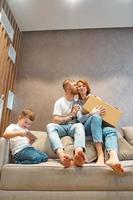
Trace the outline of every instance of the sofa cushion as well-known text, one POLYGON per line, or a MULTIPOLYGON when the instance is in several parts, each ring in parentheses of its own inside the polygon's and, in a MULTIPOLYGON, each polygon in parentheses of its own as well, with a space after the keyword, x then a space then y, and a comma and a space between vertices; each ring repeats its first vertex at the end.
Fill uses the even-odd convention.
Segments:
MULTIPOLYGON (((47 153, 50 159, 51 158, 57 158, 57 156, 52 149, 50 145, 50 144, 47 133, 46 132, 38 131, 31 131, 37 138, 37 139, 33 144, 34 147, 42 151, 47 153)), ((74 150, 73 143, 73 138, 69 136, 64 136, 66 137, 62 137, 61 140, 63 144, 65 152, 71 155, 72 157, 73 155, 73 148, 74 150)), ((95 160, 97 156, 96 155, 96 151, 94 146, 91 142, 87 141, 86 146, 86 152, 88 159, 89 162, 91 162, 95 160)))
MULTIPOLYGON (((47 133, 46 132, 38 131, 32 131, 32 132, 37 138, 37 139, 33 145, 36 148, 44 152, 48 153, 49 158, 57 158, 57 156, 52 149, 50 145, 50 144, 47 133)), ((118 134, 118 146, 119 144, 118 155, 120 160, 129 160, 133 159, 133 147, 123 138, 121 133, 119 131, 118 134)), ((96 150, 93 143, 87 139, 86 142, 86 154, 89 162, 96 160, 97 156, 96 150)), ((64 146, 65 152, 73 156, 73 141, 72 137, 68 136, 64 136, 66 137, 62 137, 61 140, 64 146)), ((106 158, 107 160, 107 156, 106 154, 106 158)))
POLYGON ((41 190, 48 191, 103 191, 107 190, 108 191, 119 191, 123 190, 133 191, 133 161, 127 161, 122 163, 125 167, 126 172, 121 175, 116 174, 110 167, 105 165, 103 166, 98 166, 94 163, 90 164, 84 164, 84 166, 80 168, 75 167, 71 167, 66 169, 60 164, 58 160, 52 159, 47 162, 33 165, 8 164, 3 166, 1 174, 1 186, 3 190, 14 190, 19 191, 21 190, 38 191, 36 190, 43 191, 41 190))
POLYGON ((121 128, 123 132, 125 138, 129 144, 133 145, 133 127, 123 127, 121 128))
POLYGON ((133 160, 133 146, 132 146, 126 141, 124 137, 122 137, 122 136, 119 132, 118 137, 118 147, 119 145, 118 152, 118 156, 120 160, 133 160))
POLYGON ((50 158, 57 158, 57 156, 54 152, 51 147, 47 133, 42 131, 36 131, 32 130, 31 132, 37 137, 37 140, 32 144, 33 146, 41 151, 46 152, 50 158))

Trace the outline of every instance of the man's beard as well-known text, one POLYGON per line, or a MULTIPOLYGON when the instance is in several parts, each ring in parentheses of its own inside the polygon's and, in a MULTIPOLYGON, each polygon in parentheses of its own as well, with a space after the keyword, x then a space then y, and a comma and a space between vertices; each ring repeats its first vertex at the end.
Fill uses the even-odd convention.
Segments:
POLYGON ((77 95, 78 93, 78 91, 76 90, 71 90, 71 94, 73 95, 77 95))

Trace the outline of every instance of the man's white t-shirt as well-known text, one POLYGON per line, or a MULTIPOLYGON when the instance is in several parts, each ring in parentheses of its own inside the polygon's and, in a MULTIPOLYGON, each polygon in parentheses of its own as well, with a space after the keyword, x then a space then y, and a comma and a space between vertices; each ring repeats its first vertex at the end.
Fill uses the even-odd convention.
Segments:
MULTIPOLYGON (((71 101, 68 100, 64 97, 59 98, 55 103, 54 106, 53 115, 62 116, 66 116, 71 112, 72 108, 76 102, 75 100, 71 100, 71 101)), ((67 123, 73 123, 77 122, 74 120, 72 120, 67 123)))
MULTIPOLYGON (((16 137, 10 138, 10 147, 12 154, 13 155, 14 155, 23 149, 27 147, 29 147, 32 145, 29 143, 29 139, 26 137, 18 136, 16 137)), ((28 129, 25 129, 21 127, 17 124, 10 124, 6 129, 5 131, 17 131, 15 132, 20 131, 28 131, 28 129)))

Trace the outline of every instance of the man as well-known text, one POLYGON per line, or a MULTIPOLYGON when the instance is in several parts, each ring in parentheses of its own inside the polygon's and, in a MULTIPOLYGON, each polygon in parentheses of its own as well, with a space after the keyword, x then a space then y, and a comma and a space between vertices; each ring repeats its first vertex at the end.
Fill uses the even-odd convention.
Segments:
POLYGON ((50 141, 53 149, 58 156, 61 162, 65 168, 70 167, 71 163, 71 157, 67 154, 64 151, 63 145, 62 144, 60 138, 64 136, 70 136, 74 138, 74 153, 73 162, 72 160, 73 165, 80 167, 84 164, 85 160, 85 152, 84 154, 85 148, 85 135, 84 126, 80 123, 76 123, 76 116, 79 109, 79 108, 76 104, 76 100, 75 102, 74 97, 77 93, 77 85, 75 81, 73 80, 68 79, 63 82, 63 86, 65 93, 65 95, 57 100, 55 103, 53 113, 53 123, 48 124, 47 126, 47 130, 50 141))

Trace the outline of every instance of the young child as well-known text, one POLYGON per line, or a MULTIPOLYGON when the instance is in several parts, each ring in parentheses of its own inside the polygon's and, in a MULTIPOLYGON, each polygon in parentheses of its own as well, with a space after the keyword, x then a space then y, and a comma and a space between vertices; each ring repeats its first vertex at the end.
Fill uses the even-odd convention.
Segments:
POLYGON ((32 146, 32 144, 37 138, 28 130, 34 120, 35 116, 35 115, 31 109, 27 108, 26 108, 22 110, 18 117, 18 121, 17 124, 10 124, 6 129, 3 135, 6 139, 10 139, 10 144, 11 152, 15 160, 15 163, 20 164, 35 164, 43 162, 47 162, 48 159, 48 155, 36 149, 32 146))

